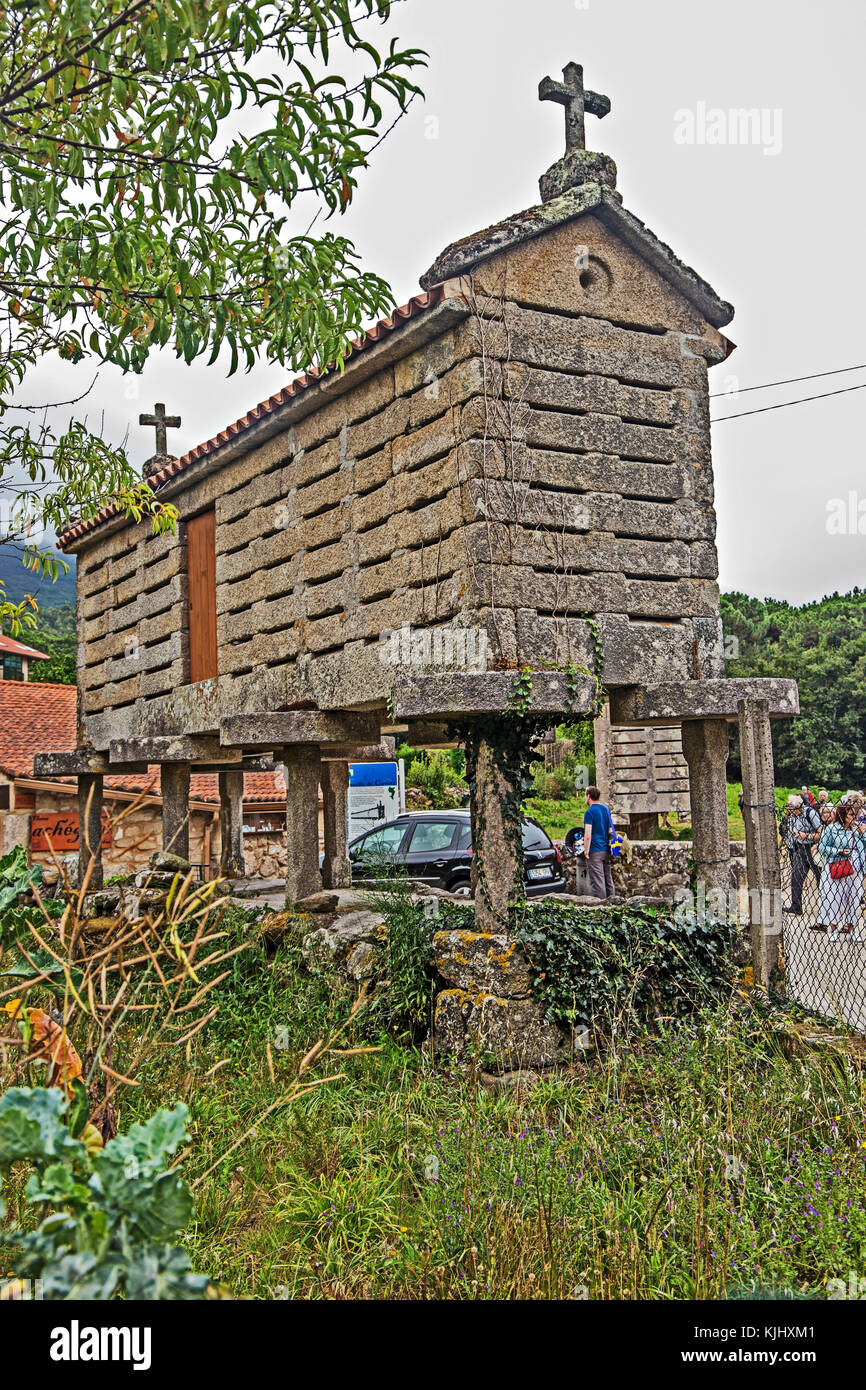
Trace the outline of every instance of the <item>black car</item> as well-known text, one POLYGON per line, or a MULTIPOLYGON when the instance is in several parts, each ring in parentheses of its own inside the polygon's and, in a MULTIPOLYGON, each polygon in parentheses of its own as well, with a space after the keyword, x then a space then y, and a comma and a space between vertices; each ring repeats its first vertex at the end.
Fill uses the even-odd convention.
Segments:
MULTIPOLYGON (((388 865, 401 866, 408 878, 453 893, 469 894, 472 841, 469 810, 408 812, 357 837, 350 842, 349 853, 353 881, 386 877, 388 865)), ((523 823, 524 877, 527 896, 565 890, 561 857, 544 830, 533 820, 526 818, 523 823)))

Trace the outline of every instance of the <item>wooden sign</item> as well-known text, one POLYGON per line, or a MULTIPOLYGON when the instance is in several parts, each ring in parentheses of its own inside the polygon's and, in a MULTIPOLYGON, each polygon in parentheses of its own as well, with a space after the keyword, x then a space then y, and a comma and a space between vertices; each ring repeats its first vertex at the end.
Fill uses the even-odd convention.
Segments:
MULTIPOLYGON (((60 855, 79 851, 79 827, 77 814, 64 812, 40 812, 31 815, 30 839, 30 848, 32 852, 49 852, 53 850, 55 854, 60 855)), ((104 814, 102 824, 102 848, 111 847, 111 827, 108 819, 104 814)))

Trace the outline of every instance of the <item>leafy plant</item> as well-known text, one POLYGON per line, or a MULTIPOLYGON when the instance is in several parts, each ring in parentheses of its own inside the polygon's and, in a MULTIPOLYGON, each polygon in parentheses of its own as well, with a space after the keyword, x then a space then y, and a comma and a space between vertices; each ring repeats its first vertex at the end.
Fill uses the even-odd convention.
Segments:
POLYGON ((40 898, 39 903, 22 903, 22 899, 34 891, 39 892, 43 885, 43 871, 40 865, 28 866, 26 852, 20 844, 0 859, 0 948, 17 941, 26 934, 30 923, 37 924, 63 915, 64 904, 58 900, 40 898))
POLYGON ((26 852, 23 846, 17 844, 12 850, 0 859, 0 914, 10 907, 16 905, 21 897, 33 888, 41 885, 43 877, 41 867, 37 865, 31 868, 27 862, 26 852))
POLYGON ((373 907, 382 914, 386 928, 385 947, 385 969, 386 983, 382 996, 382 1006, 391 1025, 408 1029, 414 1034, 429 1017, 433 994, 432 939, 438 924, 437 919, 426 914, 423 907, 414 901, 409 881, 398 873, 391 873, 372 897, 373 907))
POLYGON ((411 750, 412 754, 406 775, 406 787, 421 790, 429 799, 432 806, 438 809, 447 809, 460 804, 468 791, 468 786, 462 773, 458 771, 453 760, 442 749, 429 752, 422 750, 411 750))
POLYGON ((28 1065, 37 1062, 48 1066, 48 1087, 58 1086, 72 1099, 77 1093, 77 1088, 83 1069, 77 1052, 64 1030, 48 1012, 34 1007, 25 1008, 18 998, 4 1004, 5 1010, 17 1025, 22 1035, 26 1049, 25 1058, 28 1065))
MULTIPOLYGON (((188 1186, 176 1171, 166 1169, 167 1162, 187 1136, 187 1107, 160 1110, 144 1124, 136 1124, 101 1148, 91 1150, 72 1135, 66 1123, 70 1106, 59 1090, 11 1088, 0 1099, 0 1175, 7 1176, 14 1163, 27 1162, 35 1167, 25 1189, 26 1200, 42 1218, 34 1231, 15 1227, 0 1233, 0 1244, 13 1249, 16 1276, 40 1280, 45 1299, 105 1300, 122 1296, 134 1299, 200 1299, 206 1295, 209 1278, 192 1272, 186 1252, 171 1242, 193 1217, 193 1199, 188 1186)), ((0 1197, 0 1217, 6 1212, 0 1197)))
MULTIPOLYGON (((7 408, 31 367, 52 352, 74 364, 88 356, 138 374, 153 349, 169 347, 186 363, 203 354, 213 363, 224 350, 229 370, 253 365, 259 353, 300 370, 342 361, 367 317, 377 317, 394 305, 387 284, 361 267, 353 243, 332 231, 310 232, 319 215, 345 211, 374 148, 419 90, 410 77, 425 55, 391 40, 376 48, 369 29, 390 19, 392 0, 155 0, 98 0, 58 5, 55 0, 26 0, 0 9, 0 84, 3 94, 4 136, 0 156, 3 245, 0 284, 5 312, 0 333, 0 406, 7 408), (290 211, 301 196, 318 204, 305 233, 291 226, 290 211)), ((149 514, 157 531, 174 528, 178 513, 135 475, 122 448, 111 446, 76 418, 60 433, 28 404, 33 423, 6 423, 0 430, 0 480, 10 493, 8 541, 18 544, 31 571, 55 578, 63 564, 54 551, 32 543, 33 534, 63 530, 73 516, 92 518, 107 501, 135 520, 149 514)), ((0 582, 0 615, 7 627, 33 626, 33 600, 5 603, 0 582)))

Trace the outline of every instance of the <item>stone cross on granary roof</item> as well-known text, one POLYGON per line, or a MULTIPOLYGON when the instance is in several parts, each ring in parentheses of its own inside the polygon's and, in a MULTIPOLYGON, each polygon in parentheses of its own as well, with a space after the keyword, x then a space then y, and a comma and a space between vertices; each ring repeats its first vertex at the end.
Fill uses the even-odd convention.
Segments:
POLYGON ((145 479, 157 471, 172 458, 167 449, 167 428, 180 428, 182 421, 180 416, 166 416, 165 403, 156 403, 153 414, 141 413, 139 417, 139 424, 147 426, 154 426, 156 434, 156 452, 144 465, 143 472, 145 479))
POLYGON ((546 76, 539 84, 539 100, 556 102, 565 107, 566 141, 566 155, 573 150, 586 149, 585 132, 585 111, 601 119, 610 112, 611 104, 607 96, 584 89, 582 65, 572 62, 563 69, 563 82, 558 82, 546 76))

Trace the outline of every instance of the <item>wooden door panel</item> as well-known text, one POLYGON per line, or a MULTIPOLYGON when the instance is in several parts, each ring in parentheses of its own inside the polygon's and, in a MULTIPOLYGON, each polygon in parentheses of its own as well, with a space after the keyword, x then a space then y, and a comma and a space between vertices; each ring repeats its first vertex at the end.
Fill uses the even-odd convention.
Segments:
POLYGON ((190 683, 218 676, 216 602, 215 512, 211 510, 191 519, 187 524, 190 683))

